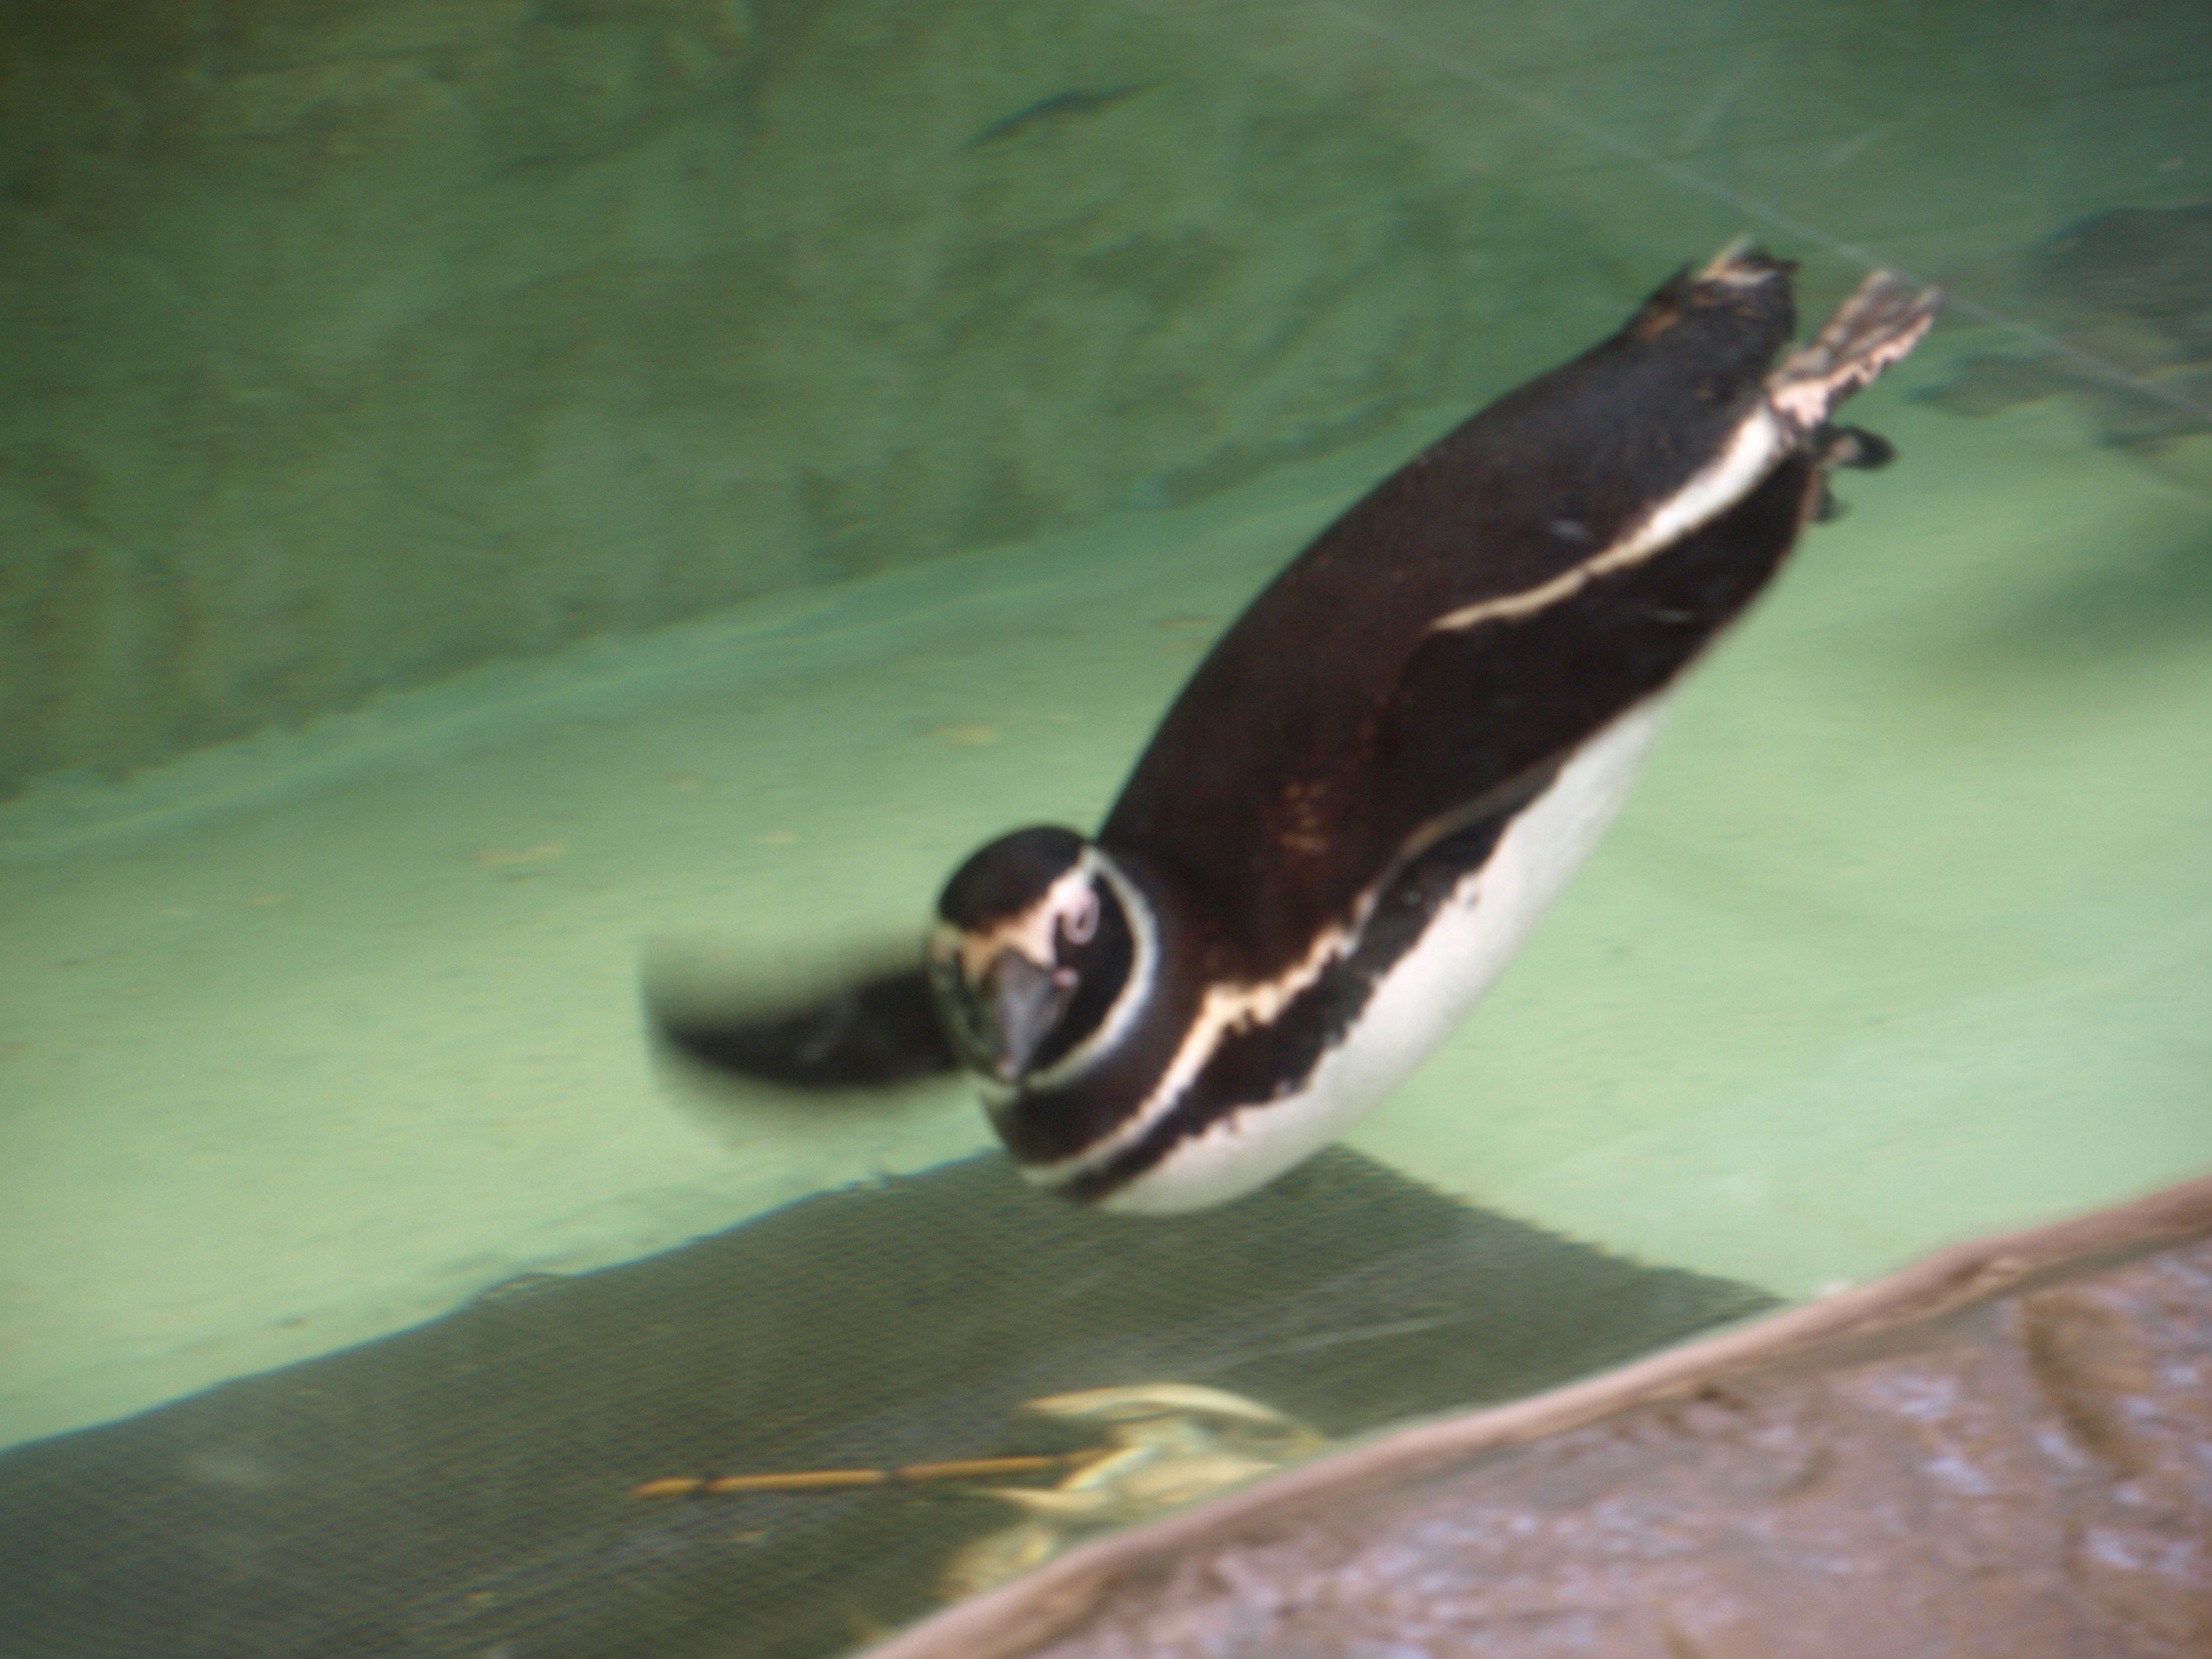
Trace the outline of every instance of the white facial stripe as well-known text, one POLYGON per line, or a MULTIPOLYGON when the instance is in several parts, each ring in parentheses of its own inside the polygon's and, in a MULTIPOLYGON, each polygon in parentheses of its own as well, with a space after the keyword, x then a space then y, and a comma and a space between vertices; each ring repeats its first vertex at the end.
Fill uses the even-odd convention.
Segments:
POLYGON ((1796 439, 1792 430, 1763 399, 1737 429, 1723 454, 1647 514, 1625 538, 1553 579, 1523 592, 1470 605, 1445 614, 1431 624, 1431 631, 1460 631, 1492 619, 1523 617, 1571 597, 1595 579, 1643 562, 1731 508, 1762 481, 1796 439))
POLYGON ((980 980, 993 961, 1008 950, 1015 951, 1042 969, 1053 967, 1057 957, 1056 933, 1061 924, 1096 902, 1091 890, 1091 854, 1087 852, 1027 908, 984 933, 959 935, 958 949, 962 972, 971 983, 980 980))
POLYGON ((1352 930, 1334 926, 1322 931, 1304 958, 1273 979, 1255 983, 1216 986, 1207 991, 1188 1032, 1154 1089, 1111 1134, 1068 1158, 1053 1164, 1024 1165, 1024 1172, 1033 1182, 1054 1187, 1104 1164, 1145 1136, 1154 1124, 1171 1110, 1228 1034, 1273 1020, 1297 995, 1316 979, 1352 938, 1352 930))
MULTIPOLYGON (((1149 998, 1156 978, 1158 954, 1158 929, 1150 905, 1121 870, 1100 848, 1086 848, 1077 870, 1103 877, 1120 902, 1132 934, 1132 960, 1127 979, 1097 1029, 1053 1066, 1024 1079, 1026 1088, 1051 1088, 1084 1069, 1096 1055, 1119 1042, 1149 998)), ((1096 905, 1095 891, 1085 894, 1096 905)))

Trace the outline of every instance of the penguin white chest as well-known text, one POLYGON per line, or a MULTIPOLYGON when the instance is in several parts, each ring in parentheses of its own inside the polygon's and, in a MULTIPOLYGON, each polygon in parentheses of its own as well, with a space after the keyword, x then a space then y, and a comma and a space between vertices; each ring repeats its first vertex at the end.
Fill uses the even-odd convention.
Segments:
POLYGON ((1462 1021, 1500 973, 1618 815, 1662 720, 1669 693, 1634 706, 1591 737, 1562 768, 1552 786, 1513 818, 1483 864, 1461 878, 1415 944, 1379 979, 1362 1012, 1294 1091, 1242 1107, 1176 1145, 1164 1159, 1104 1199, 1103 1208, 1128 1213, 1171 1213, 1218 1204, 1257 1188, 1316 1152, 1393 1091, 1462 1021))

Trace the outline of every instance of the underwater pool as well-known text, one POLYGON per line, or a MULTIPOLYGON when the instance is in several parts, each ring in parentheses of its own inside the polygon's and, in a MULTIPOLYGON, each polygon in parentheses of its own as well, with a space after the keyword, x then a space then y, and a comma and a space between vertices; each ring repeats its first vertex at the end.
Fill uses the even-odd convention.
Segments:
MULTIPOLYGON (((761 973, 924 927, 938 886, 970 848, 1019 823, 1096 823, 1173 693, 1249 598, 1342 507, 1484 400, 1611 330, 1644 290, 1741 229, 1800 258, 1808 319, 1883 261, 1952 285, 1954 306, 1927 344, 1850 409, 1899 450, 1887 471, 1838 476, 1844 516, 1809 530, 1774 589, 1686 684, 1623 818, 1474 1016, 1346 1145, 1434 1196, 1640 1264, 1736 1286, 1703 1320, 1866 1279, 1956 1239, 2097 1206, 2212 1168, 2212 409, 2206 398, 2212 40, 2195 7, 2018 22, 1995 4, 1879 23, 1844 6, 1571 6, 1533 24, 1503 6, 1096 7, 1014 22, 981 5, 617 8, 568 33, 501 15, 461 41, 426 9, 145 49, 52 31, 26 50, 146 111, 189 69, 226 89, 191 155, 120 160, 58 115, 40 165, 100 210, 21 206, 40 240, 9 290, 25 316, 125 319, 106 334, 42 335, 8 428, 16 542, 10 798, 0 801, 0 1445, 43 1441, 754 1223, 823 1193, 886 1191, 996 1146, 969 1086, 926 1087, 886 1111, 702 1103, 652 1064, 638 988, 656 951, 761 973), (2172 214, 2168 238, 2059 282, 2053 241, 2123 206, 2172 214), (507 111, 477 174, 408 173, 443 142, 434 82, 507 111), (142 262, 70 301, 61 279, 118 249, 142 262), (1984 398, 1991 357, 2043 365, 1984 398), (132 168, 171 191, 133 208, 132 168)), ((1103 1387, 1222 1354, 1124 1336, 1084 1350, 1103 1387)), ((1125 1223, 1070 1243, 1065 1297, 1113 1267, 1125 1223)), ((1271 1349, 1431 1316, 1418 1309, 1267 1335, 1271 1349)), ((499 1652, 459 1626, 406 1651, 499 1652)), ((218 1459, 214 1485, 276 1480, 218 1459)))

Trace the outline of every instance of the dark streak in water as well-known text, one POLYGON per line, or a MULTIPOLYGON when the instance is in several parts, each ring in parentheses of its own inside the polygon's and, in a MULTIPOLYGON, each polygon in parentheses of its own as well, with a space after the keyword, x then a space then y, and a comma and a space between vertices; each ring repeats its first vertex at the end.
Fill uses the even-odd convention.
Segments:
POLYGON ((1054 94, 1024 106, 988 125, 969 140, 963 149, 970 150, 1006 142, 1046 125, 1097 112, 1135 94, 1148 89, 1149 83, 1133 83, 1097 90, 1079 88, 1054 94))

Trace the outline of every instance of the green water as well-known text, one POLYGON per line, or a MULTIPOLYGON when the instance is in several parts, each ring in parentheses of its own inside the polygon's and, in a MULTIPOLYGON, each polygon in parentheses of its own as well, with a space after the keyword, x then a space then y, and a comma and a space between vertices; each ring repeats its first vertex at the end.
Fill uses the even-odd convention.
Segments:
MULTIPOLYGON (((817 1188, 922 1165, 989 1144, 979 1112, 957 1087, 891 1120, 703 1120, 673 1104, 644 1064, 635 976, 647 943, 761 953, 912 927, 964 851, 1012 822, 1094 818, 1211 629, 1364 478, 1418 441, 1419 428, 1183 512, 1124 515, 1067 538, 800 595, 549 665, 492 672, 307 735, 185 764, 93 801, 16 807, 19 860, 5 867, 13 1146, 6 1172, 13 1430, 48 1431, 406 1323, 524 1271, 574 1271, 676 1243, 817 1188)), ((1625 819, 1474 1020, 1352 1142, 1446 1190, 1613 1248, 1796 1293, 1879 1271, 1946 1240, 2111 1200, 2212 1165, 2204 1006, 2212 990, 2212 666, 2207 504, 2081 441, 2061 409, 1969 424, 1879 391, 1865 411, 1904 451, 1891 472, 1844 481, 1851 513, 1809 537, 1782 586, 1692 683, 1625 819)))
MULTIPOLYGON (((594 158, 662 143, 622 125, 505 158, 483 191, 403 235, 411 264, 385 289, 266 242, 206 317, 341 293, 365 340, 446 250, 562 240, 532 218, 578 178, 600 239, 569 273, 478 295, 392 356, 394 381, 331 398, 331 454, 356 415, 402 429, 453 342, 499 339, 453 378, 447 418, 332 482, 301 459, 325 428, 271 414, 183 483, 131 449, 135 366, 181 348, 192 283, 124 262, 144 290, 9 419, 18 562, 81 532, 108 573, 10 598, 11 650, 81 665, 9 706, 50 755, 0 808, 0 1446, 92 1424, 417 1323, 508 1279, 629 1261, 831 1188, 930 1167, 992 1145, 967 1090, 945 1086, 889 1116, 702 1115, 653 1076, 640 1036, 639 964, 660 948, 761 961, 918 928, 942 878, 974 845, 1020 822, 1096 822, 1175 689, 1245 599, 1341 506, 1473 406, 1612 327, 1640 291, 1741 228, 1804 259, 1808 313, 1881 261, 1954 285, 1945 328, 1850 413, 1897 443, 1893 468, 1841 479, 1847 515, 1808 534, 1781 583, 1688 684, 1626 817, 1474 1018, 1349 1142, 1446 1194, 1625 1254, 1800 1297, 1883 1272, 1948 1241, 2110 1203, 2212 1166, 2212 435, 2135 454, 2099 439, 2105 407, 2084 389, 1971 419, 1926 400, 1974 352, 2026 353, 2056 333, 2103 374, 2156 376, 2140 337, 2059 316, 2022 285, 2024 251, 2090 213, 2212 197, 2212 37, 2186 5, 2100 19, 1967 5, 1905 21, 1835 7, 1465 8, 1370 6, 1084 8, 1004 27, 957 7, 717 10, 730 35, 815 64, 823 98, 761 94, 819 179, 746 211, 767 256, 718 264, 700 114, 632 173, 594 158), (271 524, 354 574, 312 603, 277 575, 155 650, 119 568, 187 548, 146 592, 278 566, 271 524), (514 492, 472 656, 437 538, 500 506, 514 492), (967 156, 954 185, 883 138, 909 23, 930 65, 931 156, 967 156), (566 422, 531 475, 478 428, 543 395, 566 422), (610 317, 608 340, 515 334, 556 290, 610 317), (938 244, 957 249, 951 289, 884 297, 938 244), (722 419, 716 399, 757 369, 790 401, 722 419), (1294 230, 1358 255, 1267 276, 1294 230), (744 471, 836 453, 787 501, 744 471), (289 627, 325 631, 292 668, 251 655, 289 627), (902 317, 968 295, 912 358, 902 317), (221 743, 155 716, 196 696, 221 743), (747 336, 726 290, 786 307, 747 336), (668 307, 650 374, 637 315, 668 307), (1028 241, 1023 213, 1067 214, 1028 241)), ((106 235, 63 196, 25 210, 46 252, 106 235)), ((240 212, 216 191, 147 215, 240 212)))

